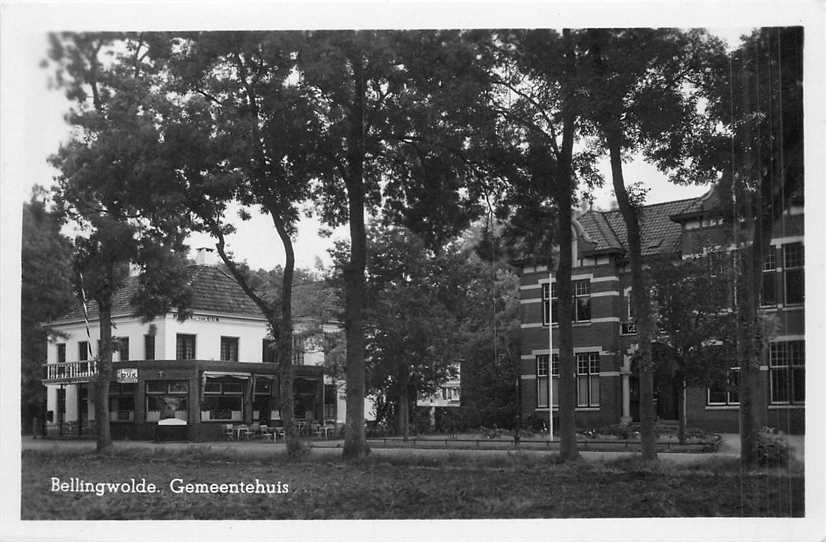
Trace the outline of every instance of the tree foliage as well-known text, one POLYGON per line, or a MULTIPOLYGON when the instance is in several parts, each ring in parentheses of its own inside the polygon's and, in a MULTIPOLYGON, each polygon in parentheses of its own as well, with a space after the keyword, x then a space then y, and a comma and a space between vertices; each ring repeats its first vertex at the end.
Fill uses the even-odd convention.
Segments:
POLYGON ((61 219, 48 210, 44 189, 36 188, 29 202, 23 204, 21 268, 21 419, 24 433, 31 428, 33 417, 44 421, 42 412, 45 399, 41 383, 42 373, 42 364, 46 362, 46 345, 48 337, 54 333, 46 324, 71 310, 74 300, 71 281, 71 257, 72 249, 70 240, 60 233, 61 219))

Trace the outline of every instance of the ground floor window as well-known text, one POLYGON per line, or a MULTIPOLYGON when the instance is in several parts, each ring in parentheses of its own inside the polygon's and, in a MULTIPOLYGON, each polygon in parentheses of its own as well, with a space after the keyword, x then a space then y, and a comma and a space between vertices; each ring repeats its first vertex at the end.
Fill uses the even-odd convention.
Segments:
POLYGON ((600 388, 599 390, 600 355, 599 352, 584 352, 575 354, 577 366, 577 407, 599 407, 600 388))
POLYGON ((110 421, 117 422, 134 422, 135 408, 136 383, 111 383, 109 391, 109 401, 110 421))
MULTIPOLYGON (((599 407, 599 363, 600 357, 599 352, 585 352, 575 354, 577 368, 576 391, 576 401, 577 407, 599 407)), ((536 361, 537 408, 548 408, 548 355, 537 355, 536 361)), ((559 355, 555 352, 552 356, 551 371, 552 381, 553 407, 559 407, 559 355)))
POLYGON ((146 422, 154 422, 169 418, 176 418, 188 421, 188 381, 146 381, 146 422))
POLYGON ((802 404, 805 400, 805 343, 801 340, 796 341, 778 341, 770 344, 769 355, 770 382, 771 404, 802 404))
POLYGON ((316 419, 315 407, 317 393, 320 397, 320 392, 317 388, 318 382, 313 380, 309 380, 304 378, 296 378, 294 386, 294 414, 295 418, 308 419, 316 419))
POLYGON ((207 378, 204 387, 201 403, 201 421, 224 421, 239 422, 243 421, 244 403, 244 388, 246 381, 230 377, 207 378))
POLYGON ((274 382, 268 378, 256 377, 255 381, 253 401, 252 405, 253 413, 253 421, 257 421, 265 423, 272 419, 276 419, 275 413, 271 405, 274 404, 274 400, 271 396, 274 382))
MULTIPOLYGON (((537 355, 536 360, 537 403, 538 408, 548 408, 548 355, 537 355)), ((553 406, 558 406, 559 359, 558 354, 554 353, 552 357, 552 365, 551 370, 553 379, 552 384, 553 406)))
POLYGON ((739 405, 739 387, 740 373, 739 368, 733 368, 728 370, 726 377, 714 383, 708 387, 707 400, 707 405, 739 405))

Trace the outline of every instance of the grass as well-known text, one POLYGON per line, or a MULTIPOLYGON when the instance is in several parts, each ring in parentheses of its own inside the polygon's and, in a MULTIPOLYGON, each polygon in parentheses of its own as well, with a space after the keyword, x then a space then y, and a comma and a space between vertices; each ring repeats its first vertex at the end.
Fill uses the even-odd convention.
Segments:
POLYGON ((598 463, 559 464, 554 456, 514 453, 492 457, 391 455, 374 455, 362 461, 346 463, 335 457, 313 454, 299 461, 289 461, 283 454, 269 459, 207 448, 119 450, 105 457, 78 450, 26 450, 22 457, 22 519, 316 519, 531 518, 652 517, 740 516, 775 517, 803 516, 803 478, 801 469, 769 470, 741 473, 735 461, 724 460, 681 466, 627 459, 598 463), (253 494, 175 494, 168 488, 171 479, 213 483, 261 480, 289 484, 290 493, 269 495, 253 494), (161 488, 158 494, 107 494, 50 492, 50 477, 66 480, 73 477, 92 482, 109 482, 145 478, 161 488))

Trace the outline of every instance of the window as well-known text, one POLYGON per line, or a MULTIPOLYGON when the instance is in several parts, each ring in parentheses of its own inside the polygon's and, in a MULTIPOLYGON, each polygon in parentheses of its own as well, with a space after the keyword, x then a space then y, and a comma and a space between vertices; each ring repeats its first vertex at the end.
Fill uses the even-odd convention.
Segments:
MULTIPOLYGON (((270 399, 273 389, 273 381, 266 377, 256 375, 255 379, 253 403, 252 402, 253 415, 252 417, 253 421, 258 421, 262 423, 266 423, 275 418, 272 414, 270 399)), ((275 398, 273 398, 272 405, 275 405, 275 398)))
POLYGON ((78 357, 79 361, 88 361, 88 345, 89 345, 88 341, 80 341, 78 344, 78 357))
POLYGON ((600 356, 599 352, 587 352, 585 353, 578 353, 575 355, 577 367, 577 407, 599 407, 599 386, 600 356))
POLYGON ((130 359, 129 350, 129 337, 123 337, 114 339, 114 347, 116 352, 118 352, 119 358, 117 358, 121 361, 125 361, 130 359))
POLYGON ((276 359, 275 348, 276 348, 276 344, 275 340, 266 338, 262 340, 262 362, 267 363, 275 363, 276 359))
POLYGON ((110 402, 110 421, 119 422, 134 422, 135 400, 136 384, 132 383, 112 383, 109 388, 110 402))
POLYGON ((293 335, 292 344, 292 361, 293 365, 304 365, 304 358, 305 352, 304 337, 298 333, 297 335, 293 335))
POLYGON ((144 343, 145 353, 144 360, 155 360, 155 335, 144 335, 144 343))
POLYGON ((238 361, 239 338, 235 337, 221 337, 220 352, 220 360, 225 361, 238 361))
MULTIPOLYGON (((537 384, 537 408, 548 408, 548 355, 538 355, 536 358, 537 369, 536 367, 537 376, 536 380, 537 384)), ((553 379, 552 383, 553 401, 553 406, 558 406, 558 387, 559 367, 558 354, 554 353, 552 357, 552 373, 553 379)))
POLYGON ((188 381, 146 381, 146 422, 154 422, 169 418, 176 418, 188 421, 188 381))
POLYGON ((632 335, 637 333, 636 315, 631 294, 632 289, 628 288, 624 297, 623 297, 625 304, 625 318, 621 323, 621 335, 632 335))
POLYGON ((187 334, 177 334, 176 345, 176 360, 191 360, 196 359, 196 336, 187 334))
POLYGON ((777 264, 776 259, 776 255, 774 247, 769 247, 762 269, 762 284, 761 305, 765 306, 772 305, 776 305, 777 301, 776 284, 776 270, 777 264))
POLYGON ((229 377, 207 378, 204 384, 204 388, 201 400, 201 421, 243 421, 243 410, 245 381, 229 377))
POLYGON ((61 344, 57 344, 57 362, 60 363, 65 363, 66 361, 66 344, 64 343, 59 343, 61 344))
POLYGON ((707 390, 707 405, 739 405, 739 397, 738 392, 739 388, 740 372, 739 368, 732 368, 727 371, 726 378, 711 384, 707 390))
POLYGON ((799 404, 805 402, 805 341, 796 341, 774 342, 770 344, 769 354, 771 403, 778 404, 799 404))
MULTIPOLYGON (((572 317, 574 322, 590 321, 591 317, 591 310, 590 299, 591 295, 590 284, 590 279, 572 280, 572 294, 573 298, 572 317)), ((556 282, 550 284, 550 289, 547 283, 542 285, 543 312, 542 321, 544 326, 548 324, 549 295, 550 292, 550 307, 552 323, 558 323, 558 287, 556 282)))
POLYGON ((783 261, 785 293, 785 304, 798 304, 804 302, 804 248, 802 243, 791 243, 783 246, 783 261))
MULTIPOLYGON (((599 352, 575 353, 575 358, 577 366, 576 401, 578 407, 599 407, 599 370, 600 356, 599 352)), ((548 355, 538 355, 536 358, 537 408, 548 408, 548 355)), ((552 379, 553 406, 558 408, 559 386, 559 357, 557 352, 552 355, 552 379)))

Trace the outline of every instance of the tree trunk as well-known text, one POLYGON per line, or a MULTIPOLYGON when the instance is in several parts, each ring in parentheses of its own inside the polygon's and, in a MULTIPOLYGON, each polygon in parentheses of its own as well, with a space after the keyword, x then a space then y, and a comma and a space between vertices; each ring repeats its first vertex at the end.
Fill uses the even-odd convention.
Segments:
POLYGON ((285 439, 288 456, 295 457, 305 449, 298 434, 294 418, 294 383, 292 367, 293 347, 292 297, 295 256, 292 241, 285 225, 274 210, 270 210, 270 214, 285 251, 285 262, 282 282, 281 309, 280 322, 270 323, 277 327, 279 384, 280 388, 280 413, 285 432, 285 439))
POLYGON ((346 180, 348 196, 348 210, 350 241, 350 260, 343 271, 344 279, 346 355, 346 418, 343 454, 345 458, 364 458, 369 452, 366 440, 364 418, 365 376, 363 318, 364 301, 366 296, 365 272, 367 255, 364 213, 364 110, 365 88, 363 73, 363 61, 360 55, 352 55, 351 61, 353 70, 354 96, 350 116, 350 132, 348 136, 348 176, 346 180))
POLYGON ((678 432, 678 440, 680 444, 686 444, 686 431, 687 427, 686 410, 686 382, 685 378, 681 378, 681 387, 680 392, 678 395, 678 415, 679 419, 678 432))
POLYGON ((110 380, 112 375, 112 356, 111 311, 112 297, 110 293, 96 300, 99 309, 100 341, 101 345, 98 353, 98 372, 95 387, 95 416, 97 428, 97 434, 96 449, 98 453, 109 453, 112 448, 112 440, 110 428, 109 399, 110 380))
MULTIPOLYGON (((560 458, 564 461, 577 459, 578 455, 575 420, 576 395, 576 365, 573 352, 573 332, 572 328, 573 310, 573 297, 571 276, 573 259, 572 250, 573 237, 572 230, 572 200, 573 178, 572 164, 574 121, 573 115, 568 114, 563 124, 563 138, 557 165, 558 170, 556 198, 559 215, 559 264, 556 276, 558 291, 559 372, 559 400, 558 404, 559 420, 560 458)), ((552 367, 552 352, 549 356, 549 375, 552 367)), ((552 405, 548 407, 552 416, 552 405)))
POLYGON ((738 242, 737 260, 738 280, 741 286, 737 288, 738 303, 737 353, 740 372, 739 398, 740 402, 741 446, 741 465, 748 467, 756 466, 758 460, 757 453, 758 432, 761 424, 759 393, 759 383, 761 344, 758 309, 759 305, 759 294, 762 281, 758 278, 762 268, 762 236, 761 227, 755 223, 752 209, 760 209, 759 202, 744 201, 748 210, 745 214, 745 229, 751 232, 751 247, 745 248, 738 242))
POLYGON ((624 183, 622 167, 620 136, 618 128, 610 127, 605 130, 610 156, 613 186, 622 216, 626 225, 632 278, 632 300, 637 316, 639 353, 638 372, 640 391, 640 425, 642 458, 646 460, 656 459, 656 435, 654 429, 656 416, 653 403, 653 366, 651 340, 653 335, 653 323, 650 311, 649 294, 642 266, 641 239, 638 213, 630 199, 624 183))
POLYGON ((402 363, 399 372, 399 397, 398 420, 399 431, 405 441, 409 440, 409 421, 410 417, 409 406, 410 402, 408 393, 409 383, 409 369, 406 363, 402 363))

